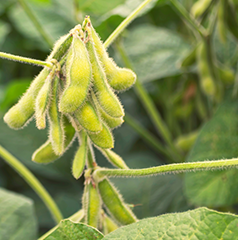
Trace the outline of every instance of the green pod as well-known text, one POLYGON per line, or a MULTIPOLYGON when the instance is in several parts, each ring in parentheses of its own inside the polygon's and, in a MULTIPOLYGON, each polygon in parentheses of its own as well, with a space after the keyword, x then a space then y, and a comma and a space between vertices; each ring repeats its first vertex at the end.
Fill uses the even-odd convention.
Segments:
POLYGON ((29 121, 32 117, 35 111, 35 100, 46 79, 50 72, 50 69, 49 69, 45 67, 33 81, 30 86, 26 92, 21 98, 18 103, 11 108, 9 110, 5 115, 4 117, 4 121, 8 124, 9 127, 15 129, 19 129, 25 126, 29 121))
POLYGON ((190 51, 189 52, 182 60, 180 64, 180 67, 184 68, 189 67, 196 63, 196 57, 198 45, 196 46, 190 51))
POLYGON ((98 228, 99 221, 101 208, 101 199, 98 191, 96 187, 90 182, 91 183, 86 183, 84 190, 83 196, 82 200, 83 199, 82 203, 85 215, 85 223, 96 228, 98 228))
POLYGON ((119 168, 124 169, 128 169, 128 167, 122 158, 117 154, 111 150, 109 149, 100 149, 100 150, 103 154, 108 160, 111 164, 119 168))
POLYGON ((112 117, 105 112, 98 103, 97 99, 96 98, 96 97, 93 92, 91 92, 92 98, 93 101, 96 107, 99 111, 100 115, 102 119, 107 125, 109 128, 113 129, 118 127, 121 126, 121 125, 124 121, 123 117, 117 118, 112 117))
POLYGON ((219 67, 221 66, 217 67, 217 70, 220 78, 222 82, 226 85, 230 85, 234 83, 235 79, 235 75, 233 70, 225 66, 223 66, 219 67))
POLYGON ((214 97, 216 92, 216 88, 215 84, 211 71, 209 61, 208 51, 206 47, 205 43, 201 43, 198 48, 197 53, 197 59, 198 67, 200 78, 200 85, 203 92, 208 96, 214 97))
POLYGON ((195 2, 191 9, 191 12, 193 16, 197 18, 201 16, 207 9, 209 7, 213 0, 197 0, 199 1, 195 2))
POLYGON ((70 113, 75 111, 83 104, 86 99, 88 92, 91 80, 92 75, 91 66, 88 55, 85 45, 78 35, 73 37, 72 45, 67 57, 66 64, 66 86, 59 103, 59 108, 60 112, 66 113, 70 113))
POLYGON ((87 134, 82 130, 79 135, 80 139, 80 146, 75 155, 73 161, 72 169, 72 173, 75 179, 79 179, 82 174, 86 163, 88 147, 87 146, 87 134))
POLYGON ((185 152, 187 152, 191 149, 195 142, 198 136, 199 131, 195 131, 188 134, 184 135, 183 135, 176 139, 175 144, 176 148, 185 152))
POLYGON ((84 105, 74 113, 75 118, 76 118, 80 125, 88 131, 93 133, 97 133, 101 131, 102 129, 102 124, 99 117, 97 112, 94 107, 90 101, 86 101, 84 105))
POLYGON ((97 165, 96 163, 95 156, 92 144, 91 145, 91 141, 88 137, 88 149, 87 164, 87 168, 93 168, 97 165))
POLYGON ((46 117, 46 113, 48 109, 50 101, 51 95, 51 93, 52 81, 55 76, 55 72, 56 71, 52 70, 46 79, 44 84, 38 94, 36 99, 35 106, 35 111, 36 125, 38 129, 43 129, 46 127, 46 123, 45 119, 46 117))
POLYGON ((95 47, 96 51, 99 57, 99 59, 102 63, 104 69, 106 73, 106 76, 111 87, 115 90, 120 91, 124 91, 132 87, 135 82, 137 77, 135 73, 131 70, 126 68, 121 68, 116 65, 112 58, 109 58, 108 54, 101 41, 100 38, 91 24, 91 26, 92 37, 95 47))
POLYGON ((60 91, 60 87, 59 78, 56 76, 54 79, 52 89, 52 97, 48 112, 49 120, 49 138, 51 142, 52 146, 53 149, 56 155, 61 155, 64 151, 64 134, 63 121, 63 117, 62 113, 59 112, 58 107, 58 102, 60 91))
POLYGON ((104 214, 103 219, 103 233, 104 235, 108 234, 113 231, 119 228, 119 227, 108 215, 104 214))
MULTIPOLYGON (((47 140, 44 144, 33 153, 32 157, 32 161, 39 163, 43 163, 44 164, 52 162, 59 158, 60 156, 55 154, 50 140, 47 140)), ((72 126, 68 121, 64 119, 67 122, 64 124, 65 138, 64 144, 65 144, 64 150, 66 151, 71 145, 73 141, 75 134, 75 130, 72 126)))
POLYGON ((236 39, 238 39, 238 23, 235 9, 234 5, 230 0, 226 0, 226 4, 227 6, 226 10, 227 10, 226 18, 227 22, 227 26, 229 30, 236 39))
POLYGON ((217 26, 219 37, 221 41, 221 42, 225 44, 227 40, 227 27, 226 23, 227 15, 227 0, 220 0, 219 4, 218 13, 217 22, 217 26))
POLYGON ((119 100, 112 90, 108 84, 105 73, 100 63, 94 48, 94 45, 91 39, 87 42, 87 47, 92 66, 93 78, 93 87, 96 93, 96 96, 99 103, 106 113, 113 117, 117 117, 116 118, 124 116, 124 111, 122 106, 119 100))
POLYGON ((113 136, 110 130, 104 122, 103 125, 103 130, 96 134, 91 134, 93 133, 88 132, 88 134, 91 140, 94 144, 100 148, 102 148, 109 149, 114 147, 114 141, 113 136))
POLYGON ((98 182, 98 187, 102 200, 109 212, 115 220, 124 225, 130 224, 136 222, 136 218, 131 210, 124 201, 122 197, 116 189, 112 184, 106 177, 102 181, 98 182))

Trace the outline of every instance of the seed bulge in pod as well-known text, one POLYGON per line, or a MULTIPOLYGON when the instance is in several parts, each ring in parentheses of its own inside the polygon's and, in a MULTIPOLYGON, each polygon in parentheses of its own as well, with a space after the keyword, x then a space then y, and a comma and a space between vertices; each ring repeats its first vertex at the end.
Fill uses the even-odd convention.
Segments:
POLYGON ((48 109, 51 96, 51 93, 52 81, 55 76, 55 72, 56 71, 52 70, 46 79, 44 84, 38 94, 36 99, 35 106, 35 111, 36 125, 38 129, 44 129, 46 125, 45 121, 46 115, 46 113, 48 109))
POLYGON ((82 126, 84 128, 88 131, 93 133, 97 133, 101 131, 102 129, 102 124, 96 110, 90 101, 86 101, 81 108, 77 110, 74 114, 75 117, 82 126))
MULTIPOLYGON (((90 39, 87 43, 87 47, 92 66, 93 76, 93 86, 99 103, 106 113, 107 113, 111 116, 116 118, 124 116, 124 111, 120 102, 108 84, 105 73, 100 63, 95 51, 92 40, 90 39)), ((90 36, 90 31, 89 33, 89 38, 90 36)))
POLYGON ((98 191, 96 187, 90 182, 91 183, 86 183, 84 190, 83 197, 83 207, 85 215, 85 223, 96 228, 98 228, 99 219, 100 215, 101 207, 101 199, 98 191))
POLYGON ((125 225, 136 222, 136 218, 131 210, 124 201, 122 197, 116 189, 112 184, 107 178, 104 178, 103 180, 98 183, 98 188, 103 202, 110 213, 115 220, 124 225, 125 225))
POLYGON ((56 75, 52 84, 53 85, 52 90, 52 97, 48 113, 49 119, 49 129, 50 127, 49 134, 49 138, 51 142, 52 146, 53 149, 56 155, 61 155, 64 151, 64 134, 63 121, 63 117, 62 113, 59 112, 58 107, 58 102, 60 91, 60 86, 59 79, 56 75))
POLYGON ((86 163, 88 147, 87 146, 87 135, 83 129, 79 134, 80 142, 80 146, 77 151, 74 157, 72 169, 72 173, 75 179, 79 179, 82 174, 86 163))
POLYGON ((33 81, 30 86, 26 92, 21 98, 18 103, 11 108, 10 109, 5 115, 4 117, 4 121, 8 124, 8 126, 14 129, 18 129, 24 127, 31 118, 33 115, 35 111, 35 99, 37 96, 47 77, 49 75, 50 69, 49 69, 45 67, 33 81))
MULTIPOLYGON (((99 57, 99 59, 102 63, 109 83, 112 88, 118 91, 124 91, 130 88, 135 83, 136 79, 137 78, 135 73, 131 70, 126 68, 121 68, 117 66, 113 59, 109 58, 108 54, 99 37, 95 30, 91 24, 92 37, 95 47, 97 53, 99 57)), ((87 20, 86 18, 86 21, 90 21, 89 19, 87 20)))
POLYGON ((97 146, 101 148, 109 149, 114 147, 114 142, 112 134, 110 130, 104 122, 103 125, 103 130, 96 134, 91 134, 93 133, 88 132, 88 134, 92 142, 97 146))
MULTIPOLYGON (((33 153, 32 157, 32 161, 39 163, 43 163, 44 164, 52 162, 59 158, 60 156, 55 154, 54 149, 53 151, 52 145, 50 140, 47 140, 44 144, 33 153)), ((64 123, 65 139, 64 143, 65 145, 64 149, 65 151, 69 148, 73 141, 75 134, 75 130, 69 122, 64 118, 64 123), (66 120, 66 124, 65 122, 66 120)))
POLYGON ((66 83, 67 81, 66 87, 61 97, 59 104, 59 110, 64 113, 68 113, 76 111, 84 102, 88 93, 90 83, 91 79, 91 66, 86 48, 82 40, 78 36, 74 35, 70 51, 69 51, 67 60, 66 61, 66 83))

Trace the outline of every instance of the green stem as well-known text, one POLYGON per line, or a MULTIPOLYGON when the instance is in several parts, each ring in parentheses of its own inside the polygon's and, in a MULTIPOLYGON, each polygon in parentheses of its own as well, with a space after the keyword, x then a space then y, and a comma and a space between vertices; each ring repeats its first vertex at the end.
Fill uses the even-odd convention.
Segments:
POLYGON ((206 31, 203 27, 203 26, 198 24, 196 20, 190 15, 182 5, 181 3, 180 3, 176 0, 170 0, 170 2, 172 5, 176 10, 185 22, 194 30, 199 33, 201 37, 203 37, 207 35, 206 31))
POLYGON ((62 220, 62 215, 59 209, 54 201, 47 191, 34 175, 17 159, 6 150, 0 145, 0 155, 15 171, 19 173, 22 177, 32 188, 38 195, 43 201, 51 213, 56 223, 60 222, 61 218, 62 220))
POLYGON ((45 67, 45 66, 51 68, 52 68, 53 64, 49 62, 42 61, 29 58, 19 56, 6 53, 2 52, 0 52, 0 58, 2 58, 15 61, 22 62, 26 63, 40 66, 45 67))
POLYGON ((170 159, 171 162, 173 158, 166 148, 162 145, 156 137, 155 137, 142 126, 130 116, 126 113, 126 114, 124 117, 125 122, 137 132, 142 138, 144 140, 159 153, 161 153, 163 154, 170 159))
POLYGON ((124 170, 118 169, 99 169, 94 172, 95 178, 99 180, 105 176, 110 177, 123 177, 148 176, 162 174, 179 173, 193 171, 199 171, 203 170, 206 171, 223 169, 232 168, 236 168, 238 165, 238 158, 234 158, 234 159, 217 160, 210 161, 186 163, 172 164, 155 167, 140 169, 122 169, 124 170))
POLYGON ((53 43, 52 39, 51 38, 45 31, 41 25, 32 11, 29 7, 25 2, 24 0, 18 0, 18 1, 24 10, 25 12, 31 20, 34 25, 38 31, 41 35, 44 40, 46 41, 50 48, 52 47, 53 43))
MULTIPOLYGON (((80 210, 68 218, 70 220, 74 222, 78 222, 81 221, 84 216, 84 213, 82 209, 80 210)), ((55 227, 51 229, 46 233, 37 240, 43 240, 47 237, 58 228, 58 225, 55 226, 55 227)))
POLYGON ((107 48, 118 36, 132 21, 136 18, 139 14, 149 3, 153 1, 154 0, 146 0, 138 6, 128 17, 121 22, 121 23, 113 32, 104 43, 104 47, 107 48))

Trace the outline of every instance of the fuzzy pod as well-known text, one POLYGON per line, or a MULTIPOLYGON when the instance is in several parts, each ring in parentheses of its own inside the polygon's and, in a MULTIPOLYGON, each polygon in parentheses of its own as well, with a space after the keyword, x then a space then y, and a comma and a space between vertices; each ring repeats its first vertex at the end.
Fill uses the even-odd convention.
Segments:
POLYGON ((97 133, 101 131, 102 129, 102 124, 96 109, 90 101, 86 101, 84 105, 74 113, 75 118, 76 118, 80 125, 88 131, 93 133, 97 133))
POLYGON ((235 79, 235 74, 233 70, 225 66, 217 66, 217 71, 222 82, 226 85, 230 85, 234 83, 235 79))
POLYGON ((109 57, 107 52, 94 28, 91 26, 92 37, 95 47, 96 51, 99 57, 99 59, 102 63, 104 69, 106 73, 107 78, 110 85, 114 90, 120 91, 124 91, 132 87, 135 82, 137 77, 135 73, 131 70, 126 68, 121 68, 117 66, 113 59, 109 57))
POLYGON ((104 213, 103 220, 103 233, 104 235, 108 234, 113 231, 119 228, 119 227, 108 215, 104 213))
POLYGON ((82 201, 82 203, 85 215, 85 223, 96 228, 98 228, 99 221, 100 217, 101 205, 101 199, 97 188, 90 182, 91 183, 86 183, 84 190, 82 201))
POLYGON ((101 123, 103 124, 103 130, 96 134, 91 134, 93 133, 88 132, 88 134, 91 140, 97 147, 102 148, 109 149, 114 147, 114 141, 113 136, 110 130, 106 124, 105 123, 101 123))
POLYGON ((88 137, 88 149, 87 164, 87 168, 93 168, 97 165, 96 162, 95 156, 92 144, 90 139, 88 137))
POLYGON ((52 70, 46 79, 44 84, 40 90, 37 96, 35 104, 35 111, 36 125, 38 129, 43 129, 46 127, 46 123, 45 119, 46 117, 46 113, 48 109, 50 101, 51 95, 52 86, 52 82, 55 76, 55 72, 56 71, 52 70))
POLYGON ((64 151, 64 134, 63 121, 63 117, 62 113, 59 112, 58 105, 58 101, 60 93, 60 86, 59 79, 56 75, 53 82, 52 83, 52 97, 48 112, 49 124, 49 138, 51 142, 52 146, 53 149, 56 155, 61 155, 64 151))
POLYGON ((125 225, 133 223, 137 221, 136 217, 135 216, 131 210, 124 201, 121 195, 120 194, 110 181, 106 178, 105 177, 102 181, 98 182, 98 187, 102 200, 106 207, 109 212, 116 221, 123 225, 125 225))
POLYGON ((70 113, 76 111, 84 102, 87 96, 92 76, 91 66, 88 55, 87 50, 84 43, 78 36, 74 35, 70 51, 69 50, 68 56, 66 62, 66 81, 67 83, 64 91, 61 97, 59 104, 59 110, 64 113, 70 113))
POLYGON ((209 7, 213 0, 197 0, 199 1, 195 2, 191 9, 191 12, 193 16, 197 18, 201 16, 203 14, 204 14, 208 7, 209 7))
POLYGON ((122 158, 117 154, 111 150, 109 149, 99 149, 102 153, 108 160, 111 164, 119 168, 124 169, 128 169, 128 167, 122 158))
POLYGON ((58 62, 63 57, 70 47, 73 38, 71 34, 68 34, 63 36, 58 40, 57 40, 50 55, 48 56, 47 61, 51 60, 52 59, 56 59, 58 62))
POLYGON ((105 73, 103 68, 100 63, 97 55, 95 51, 93 42, 90 40, 86 43, 89 54, 90 60, 92 65, 93 79, 93 87, 96 93, 96 96, 99 103, 106 113, 113 117, 117 117, 116 118, 124 116, 124 111, 122 106, 119 100, 110 87, 107 81, 105 73))
POLYGON ((82 174, 86 163, 88 147, 87 146, 87 134, 82 130, 79 134, 80 141, 80 145, 74 157, 73 162, 72 169, 72 173, 75 179, 79 179, 82 174))
POLYGON ((205 43, 201 43, 198 48, 197 51, 197 59, 198 67, 200 78, 200 85, 203 92, 208 96, 214 97, 216 92, 216 88, 212 73, 210 67, 209 60, 208 51, 206 47, 205 43))
MULTIPOLYGON (((44 164, 49 163, 54 161, 60 157, 60 155, 56 155, 54 151, 50 140, 47 140, 44 144, 33 153, 32 157, 32 161, 39 163, 43 163, 44 164)), ((64 142, 65 146, 64 149, 65 151, 69 148, 73 141, 75 134, 75 130, 71 125, 67 120, 64 121, 67 121, 64 125, 65 136, 65 140, 64 142)))
POLYGON ((4 117, 4 121, 8 124, 9 127, 15 129, 19 129, 25 126, 29 121, 32 117, 35 111, 35 100, 46 79, 50 72, 50 69, 49 69, 45 67, 33 81, 28 89, 18 102, 18 103, 11 108, 9 110, 5 115, 4 117))

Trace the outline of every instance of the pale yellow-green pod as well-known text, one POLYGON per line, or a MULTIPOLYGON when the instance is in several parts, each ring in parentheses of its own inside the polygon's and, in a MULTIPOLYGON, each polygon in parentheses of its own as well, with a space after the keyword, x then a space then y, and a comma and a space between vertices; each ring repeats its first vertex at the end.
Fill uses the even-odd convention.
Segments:
POLYGON ((102 62, 104 70, 105 70, 106 76, 109 83, 112 88, 118 91, 124 91, 132 87, 136 80, 136 75, 132 70, 125 68, 121 68, 116 65, 112 58, 109 58, 108 54, 101 41, 100 38, 91 24, 91 26, 92 37, 94 44, 95 48, 101 62, 102 62))
POLYGON ((71 115, 69 114, 67 115, 74 129, 78 132, 80 132, 83 128, 79 123, 77 119, 76 119, 74 115, 71 115))
POLYGON ((85 131, 83 130, 79 133, 80 145, 74 157, 73 162, 72 169, 72 173, 75 179, 79 179, 82 174, 85 167, 87 156, 88 147, 87 146, 87 135, 85 131))
MULTIPOLYGON (((52 147, 51 141, 49 140, 47 140, 44 144, 33 153, 32 157, 32 161, 44 164, 49 163, 54 161, 60 157, 60 155, 56 155, 52 147)), ((64 150, 66 151, 71 145, 74 139, 75 134, 75 130, 69 122, 65 119, 64 118, 64 123, 65 139, 64 143, 65 145, 64 150)))
POLYGON ((87 166, 88 169, 93 168, 97 165, 96 162, 95 156, 92 144, 90 139, 88 137, 88 149, 87 164, 86 162, 87 166))
POLYGON ((21 98, 18 103, 11 108, 10 109, 5 115, 4 117, 4 121, 8 124, 8 126, 14 129, 19 129, 25 126, 29 121, 32 117, 35 111, 35 100, 48 75, 49 75, 50 69, 49 69, 45 67, 33 81, 30 86, 26 92, 21 98))
POLYGON ((53 149, 56 155, 61 155, 64 151, 64 134, 63 121, 63 117, 62 113, 59 112, 58 105, 58 101, 60 93, 60 86, 59 79, 56 75, 53 82, 52 93, 52 97, 48 112, 49 120, 49 138, 51 142, 52 146, 53 149))
POLYGON ((114 141, 113 136, 110 130, 106 124, 105 123, 101 123, 103 124, 103 130, 96 134, 91 134, 93 133, 88 132, 88 134, 92 142, 97 146, 101 148, 109 149, 114 147, 114 141))
POLYGON ((69 51, 67 60, 66 61, 66 81, 67 83, 59 103, 59 110, 64 113, 70 113, 75 111, 83 104, 86 99, 88 92, 92 76, 91 65, 89 59, 87 50, 84 43, 78 36, 74 35, 70 51, 69 51))
POLYGON ((196 17, 196 18, 201 16, 207 9, 210 5, 212 1, 213 0, 197 0, 199 1, 195 2, 191 9, 191 12, 194 17, 196 17))
POLYGON ((109 149, 100 149, 100 150, 103 154, 108 160, 111 164, 119 168, 124 169, 128 169, 128 167, 122 158, 117 154, 111 150, 109 149))
POLYGON ((178 138, 177 138, 175 142, 175 146, 180 150, 185 151, 183 152, 188 152, 194 144, 198 136, 199 131, 195 131, 188 134, 184 135, 182 135, 178 138))
POLYGON ((98 187, 102 200, 109 212, 116 221, 123 225, 125 225, 136 222, 137 220, 135 216, 131 210, 124 201, 121 195, 120 194, 113 185, 106 177, 102 181, 98 182, 98 187))
POLYGON ((83 198, 83 207, 85 215, 85 223, 96 228, 98 228, 99 221, 100 217, 101 207, 101 199, 97 188, 90 182, 88 184, 87 182, 84 189, 83 198))
POLYGON ((46 123, 45 119, 46 117, 46 113, 48 109, 50 101, 51 95, 52 82, 55 76, 55 72, 56 71, 52 70, 46 79, 44 84, 38 94, 36 99, 35 106, 35 111, 36 125, 38 129, 43 129, 46 127, 46 123))
POLYGON ((104 235, 108 234, 113 231, 117 229, 118 228, 120 227, 108 216, 108 215, 104 213, 103 220, 103 233, 104 235))
POLYGON ((76 118, 80 125, 88 131, 93 133, 97 133, 101 131, 102 129, 102 124, 96 109, 90 101, 86 101, 80 109, 76 110, 76 111, 74 114, 75 118, 76 118))
POLYGON ((97 99, 100 105, 106 113, 113 117, 119 118, 120 117, 124 116, 124 111, 122 106, 119 100, 110 87, 107 81, 105 73, 100 63, 94 48, 93 42, 90 39, 87 43, 87 47, 89 54, 90 60, 92 65, 93 79, 93 87, 96 94, 97 99))
POLYGON ((234 83, 235 79, 235 74, 233 70, 225 66, 219 66, 218 68, 217 66, 218 73, 221 80, 225 85, 230 85, 234 83))

